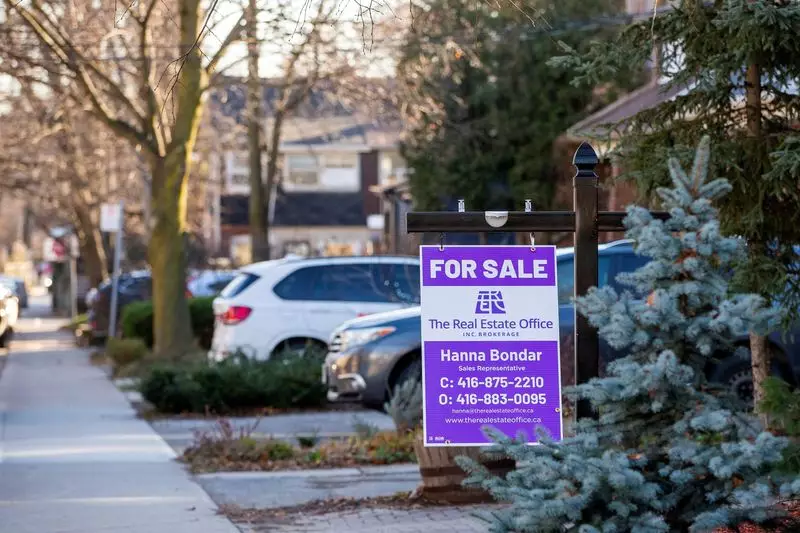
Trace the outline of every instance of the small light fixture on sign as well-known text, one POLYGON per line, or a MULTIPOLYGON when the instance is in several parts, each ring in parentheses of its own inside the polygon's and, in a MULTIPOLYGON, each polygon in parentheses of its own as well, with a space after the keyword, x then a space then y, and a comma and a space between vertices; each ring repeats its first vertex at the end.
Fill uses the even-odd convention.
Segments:
POLYGON ((488 225, 494 228, 502 227, 506 223, 508 219, 508 211, 485 211, 485 219, 488 225))

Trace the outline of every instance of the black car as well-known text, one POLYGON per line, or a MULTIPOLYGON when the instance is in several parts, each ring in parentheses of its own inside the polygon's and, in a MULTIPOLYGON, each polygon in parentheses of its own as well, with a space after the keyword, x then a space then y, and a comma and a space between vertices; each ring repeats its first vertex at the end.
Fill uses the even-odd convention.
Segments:
MULTIPOLYGON (((110 323, 110 316, 112 283, 110 280, 101 284, 92 295, 88 302, 88 321, 92 334, 92 338, 95 343, 103 342, 107 336, 110 323)), ((150 300, 152 296, 152 279, 149 271, 136 271, 120 275, 118 285, 117 312, 117 324, 119 324, 122 312, 126 306, 133 302, 150 300)))
MULTIPOLYGON (((348 321, 335 330, 329 343, 328 353, 323 370, 323 378, 328 388, 328 400, 336 402, 360 402, 369 407, 381 407, 395 387, 420 371, 421 333, 420 307, 407 310, 377 314, 348 321)), ((574 286, 574 255, 572 249, 560 249, 557 253, 557 271, 562 375, 572 375, 574 371, 573 338, 575 313, 572 301, 574 286)), ((618 273, 635 271, 650 260, 635 254, 630 241, 618 241, 599 246, 598 281, 599 286, 610 285, 618 290, 623 289, 616 280, 618 273)), ((778 331, 769 336, 769 344, 773 354, 773 373, 796 385, 800 383, 800 324, 787 336, 778 331)), ((753 390, 750 360, 720 354, 721 362, 706 369, 709 379, 725 384, 743 399, 751 399, 753 390)), ((623 355, 601 339, 600 354, 602 365, 623 355)), ((748 346, 749 337, 743 336, 735 341, 737 346, 748 346)))

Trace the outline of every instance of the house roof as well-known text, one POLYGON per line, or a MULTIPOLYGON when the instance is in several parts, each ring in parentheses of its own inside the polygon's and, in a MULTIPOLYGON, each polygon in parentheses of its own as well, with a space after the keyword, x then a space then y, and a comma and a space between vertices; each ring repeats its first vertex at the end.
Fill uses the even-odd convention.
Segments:
POLYGON ((622 125, 641 111, 655 107, 674 98, 686 89, 679 86, 665 86, 655 79, 644 86, 622 97, 574 125, 567 130, 567 135, 577 140, 607 135, 618 125, 622 125))
MULTIPOLYGON (((363 193, 327 193, 313 192, 289 193, 281 192, 276 199, 273 226, 278 227, 321 226, 366 226, 363 193)), ((220 221, 222 225, 248 225, 249 197, 245 195, 223 195, 220 200, 220 221)))
MULTIPOLYGON (((641 111, 656 107, 675 98, 689 93, 696 90, 702 90, 703 78, 699 77, 686 84, 669 83, 669 78, 663 77, 651 81, 644 86, 624 96, 569 128, 565 134, 570 138, 576 140, 582 140, 588 138, 608 137, 614 130, 625 126, 628 121, 641 111)), ((733 88, 731 95, 734 107, 744 105, 745 95, 743 76, 744 72, 731 74, 731 84, 733 88)), ((778 80, 770 79, 768 74, 764 74, 762 83, 777 86, 783 93, 797 96, 800 91, 796 80, 778 80)))
MULTIPOLYGON (((352 115, 346 116, 306 118, 301 117, 289 118, 284 122, 282 135, 283 141, 282 146, 306 146, 310 147, 334 143, 345 145, 366 145, 371 147, 394 146, 400 141, 401 129, 399 124, 381 124, 362 116, 352 115)), ((267 130, 271 127, 273 121, 270 117, 267 121, 267 130)))
MULTIPOLYGON (((386 91, 376 85, 390 85, 389 81, 364 79, 365 96, 352 96, 346 102, 334 87, 321 86, 313 90, 303 103, 284 120, 281 137, 283 146, 310 146, 330 144, 365 145, 373 147, 394 146, 398 144, 402 128, 396 110, 389 97, 382 96, 386 91), (369 86, 376 86, 375 95, 371 100, 366 96, 369 86)), ((247 89, 244 80, 230 77, 224 84, 210 95, 212 113, 211 124, 216 129, 225 129, 225 123, 245 124, 246 98, 247 89)), ((274 113, 280 93, 280 80, 265 79, 262 85, 262 109, 264 114, 266 131, 270 131, 274 121, 274 113)))

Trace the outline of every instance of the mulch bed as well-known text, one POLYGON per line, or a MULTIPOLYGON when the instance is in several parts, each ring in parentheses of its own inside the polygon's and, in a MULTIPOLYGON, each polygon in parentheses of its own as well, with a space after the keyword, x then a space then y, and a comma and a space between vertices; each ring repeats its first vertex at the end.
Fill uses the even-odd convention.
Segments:
MULTIPOLYGON (((276 508, 262 509, 244 508, 234 505, 221 505, 218 512, 224 515, 234 522, 251 525, 269 522, 292 523, 298 519, 313 516, 319 516, 336 513, 353 513, 366 509, 389 509, 410 510, 435 507, 452 507, 456 504, 448 502, 426 500, 420 497, 416 497, 410 492, 400 492, 393 495, 359 499, 355 498, 337 498, 311 501, 300 505, 276 508)), ((460 508, 476 507, 468 505, 459 505, 460 508)))
POLYGON ((796 533, 800 532, 800 501, 793 501, 782 505, 790 512, 790 518, 776 520, 772 523, 763 526, 754 524, 749 522, 745 522, 734 528, 722 528, 715 531, 715 533, 796 533))
MULTIPOLYGON (((366 509, 390 509, 409 510, 434 507, 454 507, 454 503, 426 500, 408 492, 400 492, 394 495, 360 499, 352 498, 336 498, 324 500, 315 500, 301 505, 264 509, 244 508, 234 505, 223 505, 219 507, 219 512, 238 524, 254 525, 268 523, 294 524, 302 518, 338 513, 353 513, 366 509)), ((793 502, 786 505, 794 519, 782 520, 783 524, 774 524, 767 528, 750 523, 745 523, 735 528, 724 528, 716 530, 715 533, 797 533, 800 529, 800 502, 793 502)), ((475 506, 458 505, 461 509, 475 506)))
POLYGON ((330 439, 305 447, 278 440, 258 440, 251 437, 235 438, 218 438, 213 435, 201 436, 182 453, 181 460, 187 464, 193 473, 202 473, 224 471, 274 471, 343 468, 374 465, 409 464, 415 462, 413 435, 400 435, 394 432, 381 432, 369 437, 353 437, 338 439, 330 439))

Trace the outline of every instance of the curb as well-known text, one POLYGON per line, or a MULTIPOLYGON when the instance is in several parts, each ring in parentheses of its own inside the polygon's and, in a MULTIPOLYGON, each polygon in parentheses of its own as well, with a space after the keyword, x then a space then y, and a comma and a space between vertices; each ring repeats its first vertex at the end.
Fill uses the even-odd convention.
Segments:
POLYGON ((395 474, 419 474, 419 466, 415 464, 402 464, 398 465, 366 466, 356 468, 352 467, 332 469, 289 470, 268 472, 220 472, 196 474, 195 478, 207 480, 237 480, 283 478, 323 478, 346 477, 377 477, 395 474))

